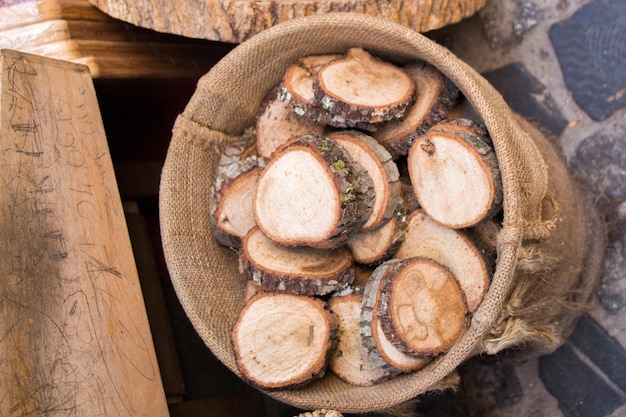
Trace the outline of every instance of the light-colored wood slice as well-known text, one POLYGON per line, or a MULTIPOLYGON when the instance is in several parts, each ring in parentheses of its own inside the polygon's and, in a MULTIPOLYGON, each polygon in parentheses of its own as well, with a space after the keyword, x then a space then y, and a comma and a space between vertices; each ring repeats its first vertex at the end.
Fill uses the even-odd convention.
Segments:
POLYGON ((361 227, 359 233, 371 231, 381 226, 394 216, 400 194, 399 171, 389 152, 372 137, 364 133, 354 130, 328 133, 328 138, 336 141, 345 148, 358 164, 362 166, 373 180, 375 197, 372 206, 372 212, 366 221, 361 227))
POLYGON ((314 82, 317 76, 318 71, 322 66, 331 62, 344 56, 343 54, 325 54, 321 55, 313 55, 300 58, 296 63, 288 67, 279 87, 278 97, 283 101, 287 103, 297 115, 307 117, 315 121, 320 124, 331 126, 337 128, 356 128, 368 131, 375 130, 375 124, 368 121, 360 122, 345 119, 339 115, 330 113, 320 106, 316 101, 314 87, 314 82))
POLYGON ((331 297, 328 302, 328 308, 334 316, 337 324, 338 340, 330 358, 329 369, 341 379, 353 385, 362 386, 371 386, 388 377, 388 373, 376 363, 371 360, 366 351, 359 332, 359 323, 362 301, 362 295, 351 294, 351 295, 331 297))
POLYGON ((382 262, 392 258, 404 240, 406 229, 406 217, 403 213, 398 213, 377 229, 371 231, 358 233, 347 241, 347 246, 351 252, 355 262, 368 266, 374 266, 382 262))
POLYGON ((400 350, 407 353, 430 356, 446 352, 459 339, 466 327, 467 309, 464 296, 457 281, 448 268, 431 259, 422 257, 415 257, 398 260, 388 267, 381 280, 379 299, 375 307, 383 331, 389 341, 400 350))
POLYGON ((474 14, 485 5, 486 0, 419 0, 408 2, 404 0, 377 1, 369 0, 318 0, 312 3, 304 3, 294 0, 272 1, 245 1, 223 0, 204 1, 201 8, 198 2, 193 0, 179 0, 174 2, 159 0, 134 1, 124 0, 89 0, 95 5, 115 18, 160 32, 172 33, 188 37, 238 43, 242 42, 254 35, 279 23, 300 17, 324 14, 331 12, 345 12, 364 13, 394 22, 420 32, 427 32, 459 21, 474 14))
POLYGON ((310 297, 277 293, 260 293, 249 300, 242 310, 232 332, 232 339, 235 355, 236 363, 244 379, 255 386, 266 389, 282 389, 302 386, 323 375, 326 369, 335 334, 335 325, 332 317, 321 300, 310 297))
POLYGON ((275 150, 280 146, 284 144, 294 137, 306 134, 319 135, 324 132, 325 126, 309 118, 296 114, 287 103, 281 100, 277 94, 277 89, 273 89, 266 97, 261 107, 257 117, 255 126, 256 138, 256 147, 259 155, 266 158, 270 158, 275 150))
POLYGON ((484 258, 480 252, 461 231, 447 228, 436 223, 421 211, 415 211, 408 216, 405 240, 400 246, 395 256, 399 259, 420 256, 430 258, 446 266, 452 273, 459 283, 464 293, 469 312, 474 312, 482 301, 489 287, 491 278, 484 258))
POLYGON ((477 136, 465 130, 451 131, 435 127, 425 135, 415 139, 408 156, 407 162, 411 182, 422 210, 439 223, 450 228, 462 228, 469 227, 495 214, 501 209, 502 195, 502 184, 496 154, 484 137, 477 136))
POLYGON ((378 354, 391 366, 403 372, 411 372, 419 370, 429 364, 432 360, 432 356, 421 355, 417 355, 410 353, 406 353, 399 349, 391 342, 383 331, 379 317, 376 313, 372 318, 372 335, 378 354))
POLYGON ((339 143, 321 136, 303 135, 289 142, 276 151, 259 178, 254 206, 256 222, 266 236, 278 243, 285 245, 305 245, 325 249, 333 248, 343 244, 358 231, 369 217, 374 197, 374 185, 369 175, 350 155, 339 143))
POLYGON ((403 67, 415 83, 417 91, 415 100, 402 120, 393 120, 381 125, 372 135, 396 157, 407 155, 415 138, 422 136, 436 123, 447 118, 458 97, 458 89, 446 76, 433 66, 425 62, 411 62, 403 67))
POLYGON ((392 344, 387 338, 382 329, 377 312, 377 304, 379 301, 382 278, 390 266, 397 262, 397 260, 390 260, 380 265, 372 272, 364 289, 362 301, 359 332, 361 336, 363 345, 370 356, 370 360, 380 364, 380 366, 386 370, 389 378, 404 372, 414 371, 422 368, 428 363, 428 359, 420 356, 415 356, 401 351, 392 344))
POLYGON ((244 277, 259 284, 264 291, 273 291, 312 296, 316 295, 321 296, 342 289, 352 282, 354 278, 354 272, 352 268, 353 261, 350 252, 344 247, 333 250, 323 250, 306 247, 289 247, 276 244, 266 237, 256 226, 248 234, 244 239, 240 253, 240 269, 244 277))
POLYGON ((325 124, 324 116, 321 108, 316 105, 313 83, 319 69, 324 65, 336 59, 343 57, 343 54, 323 54, 321 55, 313 55, 302 57, 295 63, 288 67, 279 87, 278 97, 290 106, 294 112, 300 116, 305 116, 314 120, 322 124, 325 124))
POLYGON ((213 235, 218 242, 226 246, 236 248, 240 247, 243 238, 256 223, 254 217, 253 204, 257 181, 264 165, 264 158, 251 157, 231 163, 226 167, 222 166, 211 188, 209 201, 211 217, 210 219, 213 235))
POLYGON ((335 60, 319 69, 314 84, 315 97, 317 105, 334 115, 338 115, 346 121, 357 123, 361 122, 376 123, 402 118, 415 97, 415 83, 411 78, 402 68, 373 56, 362 48, 351 48, 344 58, 335 60))

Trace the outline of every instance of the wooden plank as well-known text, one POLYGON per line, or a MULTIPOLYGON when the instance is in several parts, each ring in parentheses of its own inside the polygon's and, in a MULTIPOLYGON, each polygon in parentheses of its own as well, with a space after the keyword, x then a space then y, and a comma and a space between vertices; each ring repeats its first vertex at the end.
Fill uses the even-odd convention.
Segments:
POLYGON ((3 49, 0 53, 0 169, 1 173, 0 206, 0 250, 3 273, 0 277, 0 379, 0 415, 147 416, 168 416, 168 411, 129 237, 92 81, 87 67, 3 49))

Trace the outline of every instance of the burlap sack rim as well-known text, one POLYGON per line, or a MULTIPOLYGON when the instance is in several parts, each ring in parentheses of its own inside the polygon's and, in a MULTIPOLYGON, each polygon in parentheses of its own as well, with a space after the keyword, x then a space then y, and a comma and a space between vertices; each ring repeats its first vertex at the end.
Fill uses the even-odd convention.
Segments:
MULTIPOLYGON (((364 412, 381 409, 409 400, 429 389, 451 373, 466 357, 472 353, 493 324, 506 298, 514 271, 516 250, 521 244, 523 229, 523 215, 530 213, 531 221, 534 208, 523 209, 520 200, 521 189, 515 179, 520 175, 512 163, 512 156, 502 150, 502 144, 514 138, 519 141, 527 140, 524 133, 513 119, 506 117, 510 110, 500 95, 476 72, 445 49, 419 34, 399 25, 360 14, 337 13, 298 19, 281 24, 262 32, 234 49, 203 77, 198 87, 211 89, 216 79, 221 79, 236 67, 241 57, 254 53, 256 48, 265 47, 277 37, 288 37, 302 31, 305 26, 307 32, 326 30, 335 25, 374 32, 402 39, 410 50, 414 46, 416 56, 434 64, 456 84, 481 116, 492 137, 501 166, 506 198, 504 202, 504 223, 498 244, 498 265, 485 300, 473 316, 468 329, 451 351, 423 370, 416 373, 403 375, 373 387, 346 386, 344 390, 328 389, 335 381, 323 385, 316 381, 308 389, 292 391, 275 391, 268 394, 279 400, 306 409, 332 408, 347 412, 364 412), (390 393, 394 393, 390 404, 390 393)), ((214 340, 226 335, 215 335, 213 326, 200 317, 195 306, 188 304, 195 294, 190 294, 188 285, 189 275, 211 267, 211 260, 202 258, 202 247, 207 244, 208 230, 200 230, 192 222, 189 212, 198 211, 191 198, 178 206, 177 197, 181 193, 193 193, 193 186, 181 190, 181 183, 192 182, 195 176, 191 164, 181 168, 176 165, 180 158, 194 158, 193 153, 214 152, 206 143, 228 141, 237 131, 221 132, 196 120, 198 108, 191 103, 177 119, 171 146, 163 171, 160 201, 164 251, 175 289, 189 318, 207 345, 226 366, 239 375, 232 352, 214 340)), ((325 379, 336 379, 338 384, 343 383, 329 374, 325 379)), ((535 150, 536 157, 541 161, 541 155, 535 150)), ((224 252, 224 256, 235 256, 224 252)), ((210 316, 219 312, 209 312, 210 316)))

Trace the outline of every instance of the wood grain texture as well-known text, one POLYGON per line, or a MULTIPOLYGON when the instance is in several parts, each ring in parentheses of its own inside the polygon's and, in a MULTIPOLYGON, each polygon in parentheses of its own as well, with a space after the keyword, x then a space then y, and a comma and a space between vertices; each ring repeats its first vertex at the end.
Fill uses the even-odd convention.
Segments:
POLYGON ((85 0, 23 0, 5 4, 0 0, 0 49, 10 49, 87 65, 93 78, 186 77, 199 77, 207 71, 229 50, 231 45, 202 41, 156 32, 114 19, 85 0))
POLYGON ((201 1, 189 0, 172 1, 158 0, 131 1, 127 0, 90 0, 90 2, 106 13, 118 19, 161 32, 171 33, 189 37, 239 43, 261 31, 282 22, 295 18, 334 12, 350 12, 361 13, 390 20, 420 32, 427 32, 459 21, 472 15, 485 5, 486 0, 385 0, 318 0, 303 2, 294 1, 208 0, 201 1))
POLYGON ((168 416, 168 412, 130 241, 94 90, 87 67, 3 49, 0 53, 0 140, 1 144, 0 245, 3 272, 0 278, 0 384, 3 393, 0 397, 0 415, 168 416))

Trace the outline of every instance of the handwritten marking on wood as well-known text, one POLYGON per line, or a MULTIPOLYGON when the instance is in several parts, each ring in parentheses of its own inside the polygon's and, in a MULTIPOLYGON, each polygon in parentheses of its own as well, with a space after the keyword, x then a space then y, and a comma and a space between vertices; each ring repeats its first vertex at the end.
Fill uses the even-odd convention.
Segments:
POLYGON ((5 50, 0 53, 0 257, 0 416, 47 415, 96 416, 167 416, 168 412, 120 199, 92 82, 86 67, 5 50))

